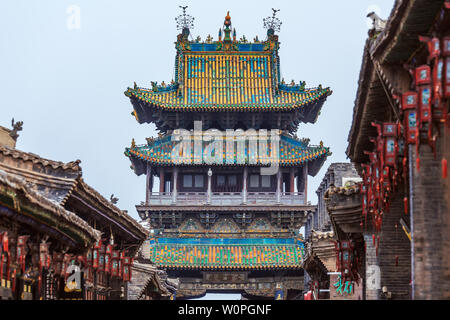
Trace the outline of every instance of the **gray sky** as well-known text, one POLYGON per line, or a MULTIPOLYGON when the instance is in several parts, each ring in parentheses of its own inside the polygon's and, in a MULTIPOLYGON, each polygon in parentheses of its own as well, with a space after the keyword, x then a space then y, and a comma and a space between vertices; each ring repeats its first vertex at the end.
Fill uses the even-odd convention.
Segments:
POLYGON ((238 38, 244 34, 249 41, 257 35, 261 40, 265 38, 262 19, 270 15, 272 6, 281 10, 277 15, 283 22, 279 33, 281 72, 286 81, 306 81, 307 86, 315 87, 319 84, 331 87, 333 94, 328 98, 316 123, 300 126, 298 137, 310 137, 312 144, 317 144, 322 140, 333 152, 316 177, 310 178, 308 186, 309 199, 313 204, 317 202, 315 191, 330 163, 347 161, 345 152, 352 115, 364 43, 367 37, 367 13, 375 9, 383 19, 387 19, 395 0, 387 0, 241 1, 234 0, 220 1, 174 1, 52 0, 30 1, 0 1, 0 125, 9 127, 11 118, 24 121, 24 128, 18 140, 17 148, 54 160, 66 162, 81 158, 84 180, 107 198, 113 193, 119 198, 118 206, 138 219, 134 205, 145 199, 145 177, 136 177, 130 168, 130 161, 122 154, 134 136, 137 144, 145 143, 145 137, 155 136, 154 124, 139 125, 131 115, 132 105, 123 92, 136 81, 139 86, 150 87, 150 81, 169 82, 173 77, 175 51, 174 44, 178 32, 174 18, 180 13, 179 5, 189 5, 188 12, 195 17, 193 35, 205 39, 209 33, 215 40, 228 10, 238 38), (74 11, 70 11, 72 4, 80 9, 80 28, 70 29, 75 21, 70 19, 74 11))

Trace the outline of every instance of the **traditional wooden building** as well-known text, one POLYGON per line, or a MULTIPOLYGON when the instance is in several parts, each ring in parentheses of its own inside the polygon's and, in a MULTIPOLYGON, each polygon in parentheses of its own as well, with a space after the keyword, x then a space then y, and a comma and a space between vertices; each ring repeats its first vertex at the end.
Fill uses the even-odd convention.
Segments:
MULTIPOLYGON (((21 151, 15 148, 15 143, 0 144, 0 199, 1 267, 1 296, 16 299, 84 299, 91 300, 126 299, 126 283, 130 280, 132 259, 142 243, 147 237, 148 231, 128 215, 84 182, 79 160, 67 163, 45 159, 35 154, 21 151)), ((1 130, 3 135, 18 132, 13 130, 1 130)), ((5 138, 0 141, 9 141, 5 138)))
POLYGON ((431 1, 419 0, 396 1, 387 21, 383 21, 374 13, 368 15, 375 21, 365 45, 353 116, 353 120, 348 139, 347 154, 363 179, 358 192, 347 194, 332 189, 328 194, 329 210, 340 243, 355 250, 338 249, 349 254, 346 258, 339 261, 341 267, 364 278, 364 295, 366 299, 450 299, 450 261, 449 180, 447 172, 447 161, 450 155, 449 140, 450 54, 450 2, 442 0, 431 1))
POLYGON ((160 132, 158 138, 147 138, 147 144, 136 145, 134 141, 124 154, 131 160, 134 173, 147 176, 146 200, 136 206, 140 217, 149 221, 154 233, 150 240, 150 259, 158 266, 166 270, 169 276, 180 280, 176 298, 200 297, 207 292, 239 292, 248 297, 271 298, 292 298, 303 291, 303 263, 304 245, 299 230, 306 218, 316 207, 307 203, 307 176, 316 174, 331 151, 322 145, 309 145, 309 139, 298 139, 294 134, 301 122, 314 123, 331 89, 322 87, 306 88, 304 82, 287 84, 281 78, 280 71, 278 31, 280 23, 274 12, 273 16, 266 19, 267 40, 248 42, 244 36, 238 41, 228 13, 216 41, 209 35, 205 42, 188 40, 192 18, 184 12, 177 20, 181 30, 176 43, 175 78, 169 85, 152 83, 152 88, 147 89, 136 85, 125 92, 134 107, 132 114, 139 123, 154 123, 160 132), (155 178, 159 180, 159 190, 156 190, 155 178))
POLYGON ((338 238, 335 233, 336 227, 334 217, 328 211, 329 206, 328 202, 328 198, 333 191, 340 190, 339 193, 348 195, 354 193, 359 190, 357 184, 361 179, 353 165, 350 163, 332 163, 328 168, 316 192, 318 199, 318 203, 316 211, 308 217, 305 227, 305 239, 307 242, 307 247, 304 267, 306 272, 305 279, 305 289, 309 292, 304 296, 313 300, 322 299, 357 299, 362 298, 362 294, 361 289, 362 285, 361 281, 354 281, 351 288, 345 288, 345 281, 343 287, 339 283, 341 278, 339 272, 337 272, 336 255, 336 241, 338 238))

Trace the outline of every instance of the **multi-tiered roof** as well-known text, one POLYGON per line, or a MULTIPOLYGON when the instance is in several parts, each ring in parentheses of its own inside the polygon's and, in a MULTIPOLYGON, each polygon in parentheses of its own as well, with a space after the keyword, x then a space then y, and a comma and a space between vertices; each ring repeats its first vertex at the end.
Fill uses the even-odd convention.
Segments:
MULTIPOLYGON (((280 74, 279 47, 278 36, 274 34, 274 26, 270 24, 266 41, 259 41, 257 37, 250 43, 244 37, 237 41, 235 29, 231 30, 231 19, 228 13, 225 19, 224 28, 219 31, 219 39, 214 42, 210 36, 202 44, 198 39, 190 42, 188 25, 184 27, 176 42, 175 79, 169 84, 152 82, 151 88, 140 87, 136 85, 126 90, 125 95, 129 97, 134 107, 133 114, 139 123, 154 122, 159 130, 164 131, 180 127, 190 127, 192 118, 185 114, 181 117, 173 116, 177 113, 188 113, 197 112, 209 114, 227 111, 232 114, 241 113, 226 123, 218 123, 224 127, 236 125, 240 119, 247 128, 256 128, 264 124, 277 128, 295 131, 300 122, 314 123, 325 100, 331 94, 331 90, 320 85, 315 88, 306 88, 305 82, 285 84, 280 74), (242 113, 265 113, 260 116, 261 120, 243 116, 242 113)), ((207 122, 204 115, 202 120, 207 122)))
MULTIPOLYGON (((315 122, 321 108, 331 90, 320 85, 315 88, 305 88, 305 82, 287 84, 280 80, 280 71, 278 51, 279 47, 278 36, 273 33, 278 29, 273 16, 267 25, 268 30, 266 41, 259 41, 257 37, 250 44, 244 37, 236 41, 236 30, 231 28, 231 18, 227 13, 223 28, 219 30, 219 39, 213 42, 209 35, 204 43, 189 40, 189 23, 181 23, 182 33, 178 35, 176 45, 175 80, 168 85, 152 82, 152 88, 144 88, 136 85, 125 92, 134 106, 133 114, 139 123, 154 122, 159 130, 170 133, 154 139, 149 139, 147 144, 137 145, 133 142, 130 148, 126 148, 125 154, 132 162, 134 171, 139 175, 145 172, 146 164, 170 166, 174 165, 171 156, 175 143, 171 138, 171 130, 181 128, 192 129, 194 120, 201 120, 203 129, 214 128, 223 129, 280 129, 285 132, 281 135, 279 147, 279 165, 286 166, 299 165, 309 162, 309 173, 315 176, 330 152, 322 143, 318 146, 309 146, 307 140, 299 140, 290 134, 297 129, 299 122, 315 122)), ((224 149, 224 158, 223 165, 237 165, 237 161, 224 161, 230 157, 224 149)), ((246 158, 252 157, 248 147, 244 149, 246 158)), ((265 159, 257 159, 255 165, 263 165, 265 159)), ((236 160, 236 149, 231 157, 236 160)), ((269 153, 271 144, 268 139, 269 153)))
MULTIPOLYGON (((300 139, 286 135, 281 135, 279 141, 278 159, 278 164, 283 167, 290 166, 298 166, 309 162, 309 174, 314 175, 319 171, 327 156, 331 155, 329 147, 325 147, 321 144, 317 146, 308 146, 308 139, 300 139)), ((154 139, 147 139, 147 144, 139 145, 134 144, 125 150, 125 155, 129 157, 133 165, 133 168, 136 174, 140 175, 146 172, 146 164, 148 163, 154 166, 172 166, 177 164, 176 160, 172 158, 174 148, 178 142, 173 140, 171 135, 167 135, 162 137, 154 139)), ((277 153, 272 151, 272 146, 271 141, 267 137, 267 155, 261 155, 247 145, 241 151, 234 147, 233 154, 223 147, 223 161, 214 165, 225 166, 249 165, 249 158, 253 160, 253 166, 263 166, 268 164, 272 160, 268 157, 277 153), (239 162, 239 158, 242 157, 242 152, 247 162, 239 162)), ((198 162, 195 161, 195 154, 191 154, 189 163, 199 165, 208 165, 203 158, 198 162)), ((191 150, 194 150, 194 133, 191 134, 191 150)), ((226 145, 226 135, 223 138, 223 144, 226 145)), ((208 142, 203 142, 204 146, 208 142)))
MULTIPOLYGON (((272 136, 267 138, 267 155, 251 148, 249 143, 245 143, 243 149, 223 147, 223 157, 213 166, 265 166, 274 161, 274 153, 278 165, 283 167, 292 166, 307 168, 303 174, 315 175, 331 151, 321 143, 317 146, 309 146, 309 139, 298 139, 294 134, 301 122, 314 123, 325 100, 331 94, 331 90, 320 85, 315 88, 306 88, 305 82, 286 84, 280 75, 279 46, 278 37, 275 33, 279 26, 275 15, 264 22, 268 30, 266 40, 249 42, 243 37, 237 41, 235 29, 231 29, 231 17, 227 15, 216 42, 209 36, 203 43, 198 40, 189 40, 191 21, 184 13, 179 20, 181 31, 176 42, 175 78, 169 84, 152 82, 151 88, 140 87, 136 85, 126 90, 125 95, 130 98, 134 109, 132 113, 139 123, 154 123, 160 132, 159 138, 147 138, 147 144, 137 145, 133 140, 131 146, 124 151, 131 161, 136 174, 159 175, 164 179, 162 167, 178 166, 177 159, 171 159, 178 141, 174 136, 174 129, 184 129, 191 138, 190 150, 194 149, 195 136, 194 121, 201 121, 203 131, 212 128, 221 130, 230 129, 278 129, 279 143, 273 144, 272 136)), ((173 233, 166 230, 163 237, 160 233, 151 243, 151 258, 156 265, 171 269, 232 270, 237 269, 248 270, 301 269, 304 252, 303 242, 292 234, 303 214, 310 206, 306 208, 295 208, 295 212, 281 213, 277 205, 276 214, 279 224, 276 228, 267 221, 267 228, 257 236, 248 228, 249 234, 243 234, 239 228, 228 230, 232 224, 225 219, 225 224, 205 238, 182 237, 178 221, 184 213, 170 212, 171 225, 177 234, 172 238, 173 233), (224 238, 210 235, 219 235, 225 228, 229 234, 224 238), (288 227, 281 224, 281 219, 291 219, 288 227), (276 229, 283 236, 276 238, 271 232, 276 229)), ((212 166, 203 159, 195 159, 196 155, 192 153, 189 164, 200 166, 212 166)), ((159 224, 164 228, 167 217, 160 209, 159 224)), ((165 206, 163 211, 177 207, 177 205, 165 206)), ((221 141, 225 145, 230 137, 224 136, 221 141)), ((149 211, 152 207, 146 202, 144 211, 149 211)), ((197 235, 204 229, 196 226, 197 235)), ((189 208, 180 204, 184 212, 189 208)), ((202 142, 203 150, 207 143, 202 142)), ((260 139, 258 145, 265 142, 260 139)), ((162 191, 158 196, 165 196, 162 191)))

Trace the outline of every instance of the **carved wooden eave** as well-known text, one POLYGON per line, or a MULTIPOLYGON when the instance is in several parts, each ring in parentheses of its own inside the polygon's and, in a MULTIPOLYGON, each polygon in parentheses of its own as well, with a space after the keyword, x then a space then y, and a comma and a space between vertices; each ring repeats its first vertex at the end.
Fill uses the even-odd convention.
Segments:
POLYGON ((310 240, 307 245, 306 256, 304 267, 307 271, 312 272, 312 269, 321 269, 320 263, 329 273, 335 271, 336 265, 335 244, 334 246, 335 235, 333 231, 319 231, 311 230, 310 240))
POLYGON ((8 173, 16 175, 21 177, 29 183, 33 184, 36 191, 46 198, 55 201, 61 205, 64 205, 65 201, 73 189, 76 183, 76 179, 82 174, 79 160, 66 163, 45 159, 35 154, 0 146, 0 169, 8 173))
POLYGON ((338 239, 340 239, 339 233, 361 233, 362 231, 361 225, 362 217, 362 200, 360 190, 360 184, 357 184, 350 187, 330 187, 325 193, 324 198, 330 218, 334 227, 339 230, 335 230, 338 239))
MULTIPOLYGON (((79 160, 66 163, 43 158, 35 154, 14 149, 3 146, 0 146, 0 170, 19 176, 25 180, 35 192, 39 193, 40 196, 80 215, 80 212, 72 209, 82 206, 90 207, 89 211, 92 216, 101 221, 104 226, 111 225, 113 229, 127 235, 125 238, 129 238, 128 242, 136 245, 130 250, 133 252, 147 237, 148 231, 132 218, 98 193, 95 189, 86 184, 82 178, 82 171, 79 160)), ((80 216, 81 220, 90 221, 89 217, 80 216)), ((107 227, 109 236, 110 228, 107 227)))
POLYGON ((75 252, 82 252, 100 238, 100 233, 79 217, 76 214, 65 209, 57 203, 44 197, 39 193, 33 190, 33 186, 24 179, 18 176, 0 170, 0 193, 2 201, 2 216, 21 224, 25 224, 30 228, 49 235, 59 242, 69 246, 75 252))
POLYGON ((156 267, 150 264, 146 264, 137 262, 133 262, 132 268, 132 272, 136 271, 144 273, 148 275, 148 277, 143 286, 141 290, 138 294, 137 299, 140 300, 145 298, 147 292, 157 292, 163 298, 167 298, 171 296, 176 290, 178 284, 168 279, 165 271, 157 269, 156 267), (153 286, 153 290, 149 289, 153 286))
POLYGON ((311 233, 311 242, 312 250, 313 254, 317 256, 324 265, 329 272, 333 272, 336 267, 336 260, 335 247, 334 242, 335 236, 333 231, 328 231, 324 232, 312 230, 311 233))
POLYGON ((364 150, 370 150, 374 147, 368 138, 376 136, 376 129, 370 125, 374 121, 395 121, 395 114, 399 108, 398 104, 392 99, 392 94, 398 94, 408 90, 410 83, 410 77, 407 71, 403 68, 403 64, 410 63, 411 58, 426 49, 424 44, 419 41, 419 35, 430 35, 430 26, 435 22, 436 18, 443 6, 444 0, 429 1, 425 0, 398 1, 395 3, 384 30, 378 34, 370 34, 364 49, 362 65, 358 82, 358 88, 354 108, 352 125, 349 133, 346 153, 357 166, 359 171, 358 164, 368 160, 368 156, 364 154, 364 150))
POLYGON ((135 240, 138 248, 142 242, 148 237, 148 230, 131 217, 125 212, 114 205, 93 188, 86 183, 80 177, 76 186, 71 196, 75 197, 79 200, 87 201, 90 205, 95 207, 98 214, 100 214, 104 219, 108 220, 124 231, 132 235, 135 240))

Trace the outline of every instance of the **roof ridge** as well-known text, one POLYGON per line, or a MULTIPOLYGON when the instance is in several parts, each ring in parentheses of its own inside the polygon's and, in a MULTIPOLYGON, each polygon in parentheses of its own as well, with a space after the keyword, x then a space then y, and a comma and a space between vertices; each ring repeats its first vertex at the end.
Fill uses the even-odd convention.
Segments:
POLYGON ((87 190, 89 192, 95 196, 100 203, 113 211, 118 216, 125 219, 126 220, 134 226, 134 227, 147 236, 148 234, 148 230, 146 229, 133 218, 129 215, 123 210, 122 210, 113 204, 105 198, 95 189, 86 183, 82 177, 79 177, 78 180, 81 186, 87 190))
POLYGON ((61 161, 57 161, 44 158, 36 154, 30 152, 26 152, 18 149, 12 148, 5 146, 0 146, 0 152, 6 156, 11 156, 14 158, 20 158, 26 161, 31 161, 34 163, 39 163, 45 166, 50 166, 54 169, 61 168, 64 170, 68 170, 69 169, 80 173, 81 175, 82 170, 80 166, 81 160, 77 159, 78 160, 68 162, 66 163, 61 161))
POLYGON ((57 202, 47 198, 42 195, 38 192, 32 189, 33 184, 27 181, 27 180, 17 175, 9 173, 0 169, 0 182, 8 185, 16 190, 22 190, 26 198, 27 198, 32 202, 37 202, 39 206, 45 209, 50 210, 57 215, 64 218, 67 222, 73 223, 77 225, 81 228, 88 232, 91 237, 97 241, 100 237, 100 231, 93 228, 85 221, 74 213, 66 209, 57 202))

